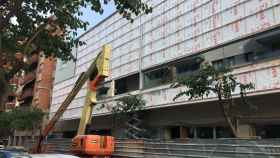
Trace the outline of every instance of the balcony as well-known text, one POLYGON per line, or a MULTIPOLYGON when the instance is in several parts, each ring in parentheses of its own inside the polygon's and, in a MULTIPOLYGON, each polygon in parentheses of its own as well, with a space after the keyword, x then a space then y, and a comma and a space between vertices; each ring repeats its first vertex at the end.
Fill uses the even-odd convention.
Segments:
POLYGON ((9 82, 9 84, 17 85, 19 81, 19 78, 17 77, 13 77, 9 82))
POLYGON ((20 84, 23 85, 25 85, 35 80, 36 78, 36 73, 34 72, 29 72, 28 74, 24 76, 23 80, 21 80, 20 84))
POLYGON ((28 98, 32 98, 33 96, 33 88, 25 88, 22 92, 22 93, 19 97, 19 101, 22 101, 28 98))
POLYGON ((14 102, 9 102, 7 103, 6 104, 6 109, 12 109, 16 107, 16 103, 14 102))

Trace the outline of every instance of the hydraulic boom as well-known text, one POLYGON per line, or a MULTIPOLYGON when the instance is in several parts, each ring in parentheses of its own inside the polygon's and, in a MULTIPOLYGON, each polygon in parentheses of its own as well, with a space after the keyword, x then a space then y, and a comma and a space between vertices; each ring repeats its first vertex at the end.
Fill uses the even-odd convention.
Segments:
MULTIPOLYGON (((88 79, 92 80, 95 82, 90 82, 92 85, 92 87, 96 87, 99 82, 106 76, 108 76, 109 72, 109 61, 111 50, 111 46, 109 45, 104 45, 103 48, 102 52, 98 54, 94 61, 90 66, 86 72, 81 73, 81 74, 75 84, 74 87, 63 102, 55 114, 48 123, 41 133, 39 138, 37 142, 33 148, 33 152, 36 153, 42 153, 43 151, 42 146, 43 142, 51 131, 52 131, 55 125, 69 106, 70 104, 81 89, 82 87, 88 79)), ((89 114, 81 114, 83 115, 81 120, 82 124, 80 124, 79 131, 80 132, 84 132, 87 123, 90 121, 91 117, 91 113, 89 114), (86 115, 87 119, 85 119, 84 115, 86 115)), ((96 98, 95 94, 91 93, 89 94, 88 92, 88 95, 92 96, 91 99, 93 99, 94 103, 96 102, 96 98)))

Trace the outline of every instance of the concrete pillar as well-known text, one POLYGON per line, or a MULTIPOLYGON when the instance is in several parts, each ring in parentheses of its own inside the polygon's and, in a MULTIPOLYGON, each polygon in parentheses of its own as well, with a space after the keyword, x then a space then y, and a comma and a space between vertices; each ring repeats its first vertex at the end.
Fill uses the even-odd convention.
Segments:
POLYGON ((216 127, 213 127, 213 139, 216 139, 217 138, 216 127))
POLYGON ((18 136, 18 141, 17 146, 22 146, 22 136, 18 136))
POLYGON ((10 136, 9 135, 8 140, 7 146, 11 146, 12 141, 12 137, 10 136))
POLYGON ((13 140, 12 146, 16 146, 17 141, 17 137, 15 136, 14 135, 13 140))
POLYGON ((246 124, 243 124, 239 125, 237 129, 238 137, 243 138, 248 138, 255 137, 256 135, 256 130, 254 126, 252 125, 246 124))
POLYGON ((194 127, 194 138, 197 138, 197 127, 194 127))

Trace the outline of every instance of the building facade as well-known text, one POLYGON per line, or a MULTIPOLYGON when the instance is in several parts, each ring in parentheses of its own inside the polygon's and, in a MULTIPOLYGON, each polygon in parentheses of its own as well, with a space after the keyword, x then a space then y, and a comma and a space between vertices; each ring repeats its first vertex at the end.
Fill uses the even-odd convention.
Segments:
MULTIPOLYGON (((111 75, 105 81, 103 86, 113 89, 113 94, 99 94, 99 102, 93 111, 92 132, 109 133, 122 138, 123 134, 122 127, 115 129, 110 111, 118 98, 131 94, 142 94, 147 103, 144 113, 143 121, 149 130, 151 138, 163 138, 167 139, 188 137, 203 138, 211 138, 230 137, 226 123, 213 94, 203 100, 188 101, 188 98, 183 98, 173 101, 174 96, 184 88, 169 88, 176 77, 189 74, 197 70, 200 66, 194 59, 199 56, 216 66, 226 65, 234 68, 234 74, 241 83, 253 83, 256 88, 248 93, 249 98, 255 106, 255 110, 250 109, 246 106, 238 105, 239 110, 247 112, 245 116, 239 119, 239 129, 240 135, 245 137, 260 136, 267 138, 279 137, 280 125, 280 116, 279 112, 280 108, 277 103, 280 85, 280 41, 280 32, 279 28, 280 20, 280 0, 151 0, 146 1, 153 6, 153 12, 148 15, 143 15, 136 17, 133 24, 122 18, 119 14, 115 13, 81 36, 80 40, 88 44, 73 49, 73 53, 77 58, 77 62, 59 64, 56 73, 56 80, 53 91, 52 102, 50 110, 50 117, 54 114, 72 88, 79 75, 86 70, 105 44, 112 44, 112 56, 110 62, 111 75), (99 108, 104 104, 106 108, 99 108)), ((63 116, 55 132, 62 133, 66 137, 72 137, 76 133, 86 93, 86 87, 84 86, 63 116)), ((240 102, 236 97, 236 103, 240 102)))
MULTIPOLYGON (((46 58, 42 56, 38 51, 32 52, 30 57, 26 58, 26 61, 28 66, 24 72, 18 73, 14 76, 10 82, 10 86, 14 87, 14 90, 8 95, 6 105, 6 110, 11 110, 16 107, 21 108, 29 107, 33 106, 38 108, 45 112, 49 112, 51 101, 53 83, 54 79, 54 75, 56 60, 52 58, 46 58)), ((10 145, 23 145, 29 140, 33 137, 39 134, 39 131, 29 132, 31 131, 15 131, 12 139, 10 136, 9 141, 10 145)))

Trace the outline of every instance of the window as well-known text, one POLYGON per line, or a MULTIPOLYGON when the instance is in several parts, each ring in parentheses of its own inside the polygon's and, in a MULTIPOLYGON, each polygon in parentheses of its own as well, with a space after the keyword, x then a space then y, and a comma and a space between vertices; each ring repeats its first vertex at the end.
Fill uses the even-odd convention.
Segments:
POLYGON ((113 93, 109 93, 110 89, 111 91, 111 86, 112 82, 107 82, 105 83, 104 83, 99 86, 98 85, 97 91, 97 95, 96 93, 97 100, 100 100, 113 95, 111 94, 113 93))
POLYGON ((180 76, 183 75, 187 75, 193 73, 193 72, 198 70, 200 68, 200 64, 198 63, 181 63, 177 65, 176 66, 176 74, 180 76))
POLYGON ((235 56, 227 58, 224 60, 224 62, 225 66, 228 67, 232 67, 236 65, 236 63, 235 59, 236 61, 235 56))
POLYGON ((8 102, 14 102, 16 98, 15 96, 8 96, 8 102))
POLYGON ((234 137, 231 131, 228 127, 216 127, 215 131, 216 129, 216 138, 230 138, 234 137))
POLYGON ((150 88, 162 85, 168 83, 172 80, 172 77, 170 68, 166 67, 164 68, 162 68, 155 70, 147 72, 144 73, 144 88, 150 88))
POLYGON ((219 69, 220 68, 225 67, 229 67, 240 66, 245 64, 249 64, 253 62, 261 61, 269 59, 277 58, 280 57, 280 50, 274 50, 276 51, 272 51, 254 52, 249 52, 247 53, 234 56, 219 60, 214 61, 212 62, 215 68, 219 69))
POLYGON ((213 66, 217 69, 219 69, 223 68, 224 64, 223 65, 223 60, 218 60, 213 62, 213 66))
POLYGON ((258 61, 267 59, 271 59, 277 57, 279 57, 280 55, 280 51, 279 50, 277 51, 273 51, 263 52, 255 53, 254 56, 254 60, 258 61))
POLYGON ((218 60, 213 62, 213 65, 216 69, 220 69, 226 67, 232 67, 236 65, 236 57, 234 56, 230 57, 224 59, 218 60))
POLYGON ((174 127, 171 127, 170 130, 171 139, 179 139, 180 137, 180 127, 178 126, 174 127))
POLYGON ((266 125, 264 126, 257 126, 256 128, 256 132, 257 136, 260 136, 262 138, 280 138, 280 125, 266 125))
POLYGON ((133 75, 119 79, 115 81, 115 90, 116 90, 115 94, 121 94, 131 92, 139 89, 139 74, 134 74, 136 75, 133 75))
POLYGON ((252 62, 254 59, 254 53, 253 52, 249 52, 249 53, 244 54, 245 62, 252 62))
POLYGON ((181 126, 173 126, 168 128, 170 136, 169 138, 172 139, 181 139, 188 138, 189 130, 189 128, 181 126))
POLYGON ((197 136, 198 138, 202 138, 206 139, 213 138, 213 128, 211 127, 198 127, 197 130, 197 136))

